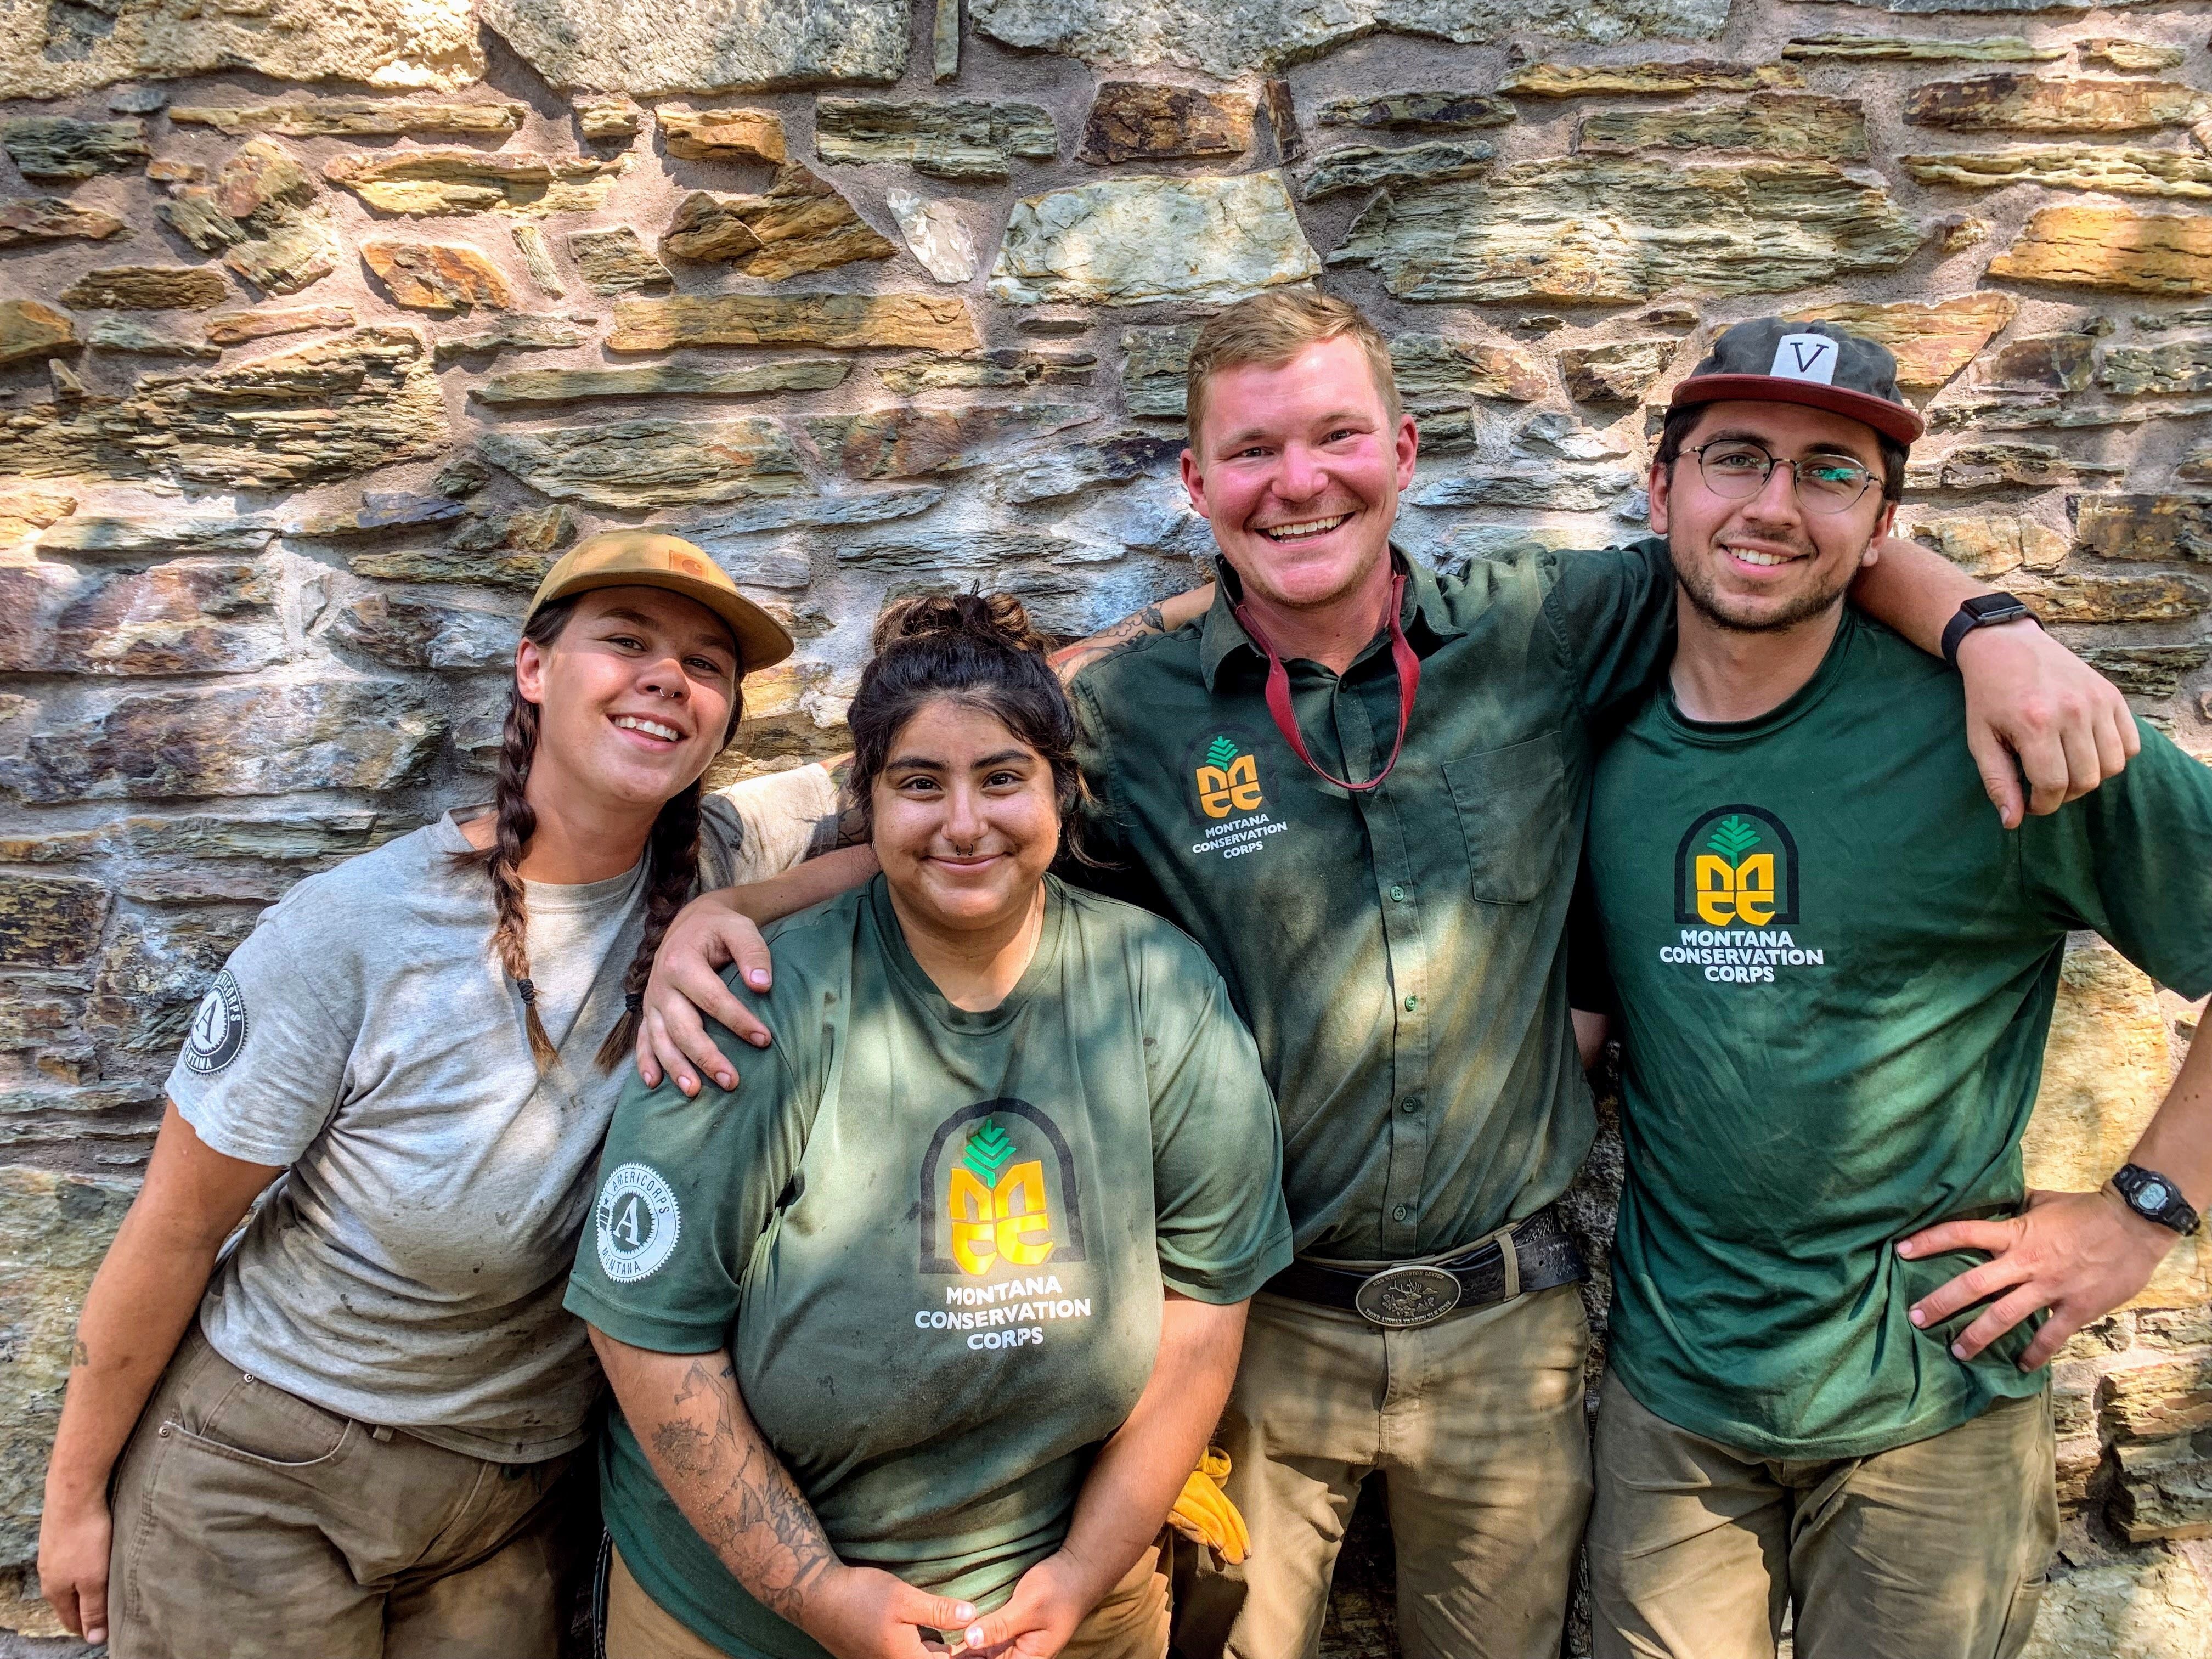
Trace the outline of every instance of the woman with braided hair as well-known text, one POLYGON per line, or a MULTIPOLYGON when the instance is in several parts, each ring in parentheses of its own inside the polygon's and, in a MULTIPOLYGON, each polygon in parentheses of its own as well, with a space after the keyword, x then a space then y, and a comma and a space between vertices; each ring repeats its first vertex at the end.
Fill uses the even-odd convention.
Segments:
POLYGON ((733 1091, 632 1082, 610 1127, 592 1228, 580 1243, 568 1305, 588 1322, 621 1408, 602 1444, 608 1659, 915 1659, 951 1649, 988 1659, 1164 1659, 1167 1585, 1156 1542, 1224 1403, 1252 1291, 1291 1259, 1277 1119, 1256 1051, 1219 975, 1188 937, 1144 910, 1064 885, 1050 874, 1080 793, 1073 711, 1018 602, 1000 594, 903 600, 886 612, 848 718, 855 744, 848 788, 882 873, 773 927, 774 988, 745 997, 774 1039, 733 1091))
POLYGON ((790 639, 695 546, 656 532, 593 536, 556 563, 525 615, 490 810, 453 814, 295 885, 231 957, 191 1021, 144 1184, 88 1296, 46 1489, 40 1561, 42 1588, 68 1625, 125 1659, 313 1654, 319 1659, 527 1659, 556 1651, 556 1584, 571 1508, 556 1483, 585 1439, 602 1383, 583 1329, 560 1303, 590 1200, 592 1165, 626 1072, 647 969, 669 919, 700 883, 750 882, 797 863, 836 804, 828 774, 813 766, 705 796, 701 778, 737 727, 741 677, 789 653, 790 639), (230 1251, 217 1255, 256 1197, 276 1183, 230 1251))

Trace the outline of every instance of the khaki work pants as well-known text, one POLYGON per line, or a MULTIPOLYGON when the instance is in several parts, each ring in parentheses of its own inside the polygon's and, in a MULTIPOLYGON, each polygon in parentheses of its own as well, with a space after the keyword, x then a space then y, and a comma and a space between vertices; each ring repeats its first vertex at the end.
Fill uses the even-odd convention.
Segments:
MULTIPOLYGON (((1068 1643, 1060 1650, 1059 1659, 1164 1659, 1169 1642, 1167 1585, 1158 1547, 1148 1548, 1121 1581, 1079 1626, 1068 1643)), ((726 1659, 722 1651, 663 1608, 638 1584, 617 1551, 610 1546, 606 1626, 604 1644, 605 1659, 726 1659)))
POLYGON ((1253 1543, 1246 1563, 1178 1579, 1177 1649, 1191 1659, 1312 1659, 1318 1653, 1334 1565, 1363 1479, 1382 1473, 1396 1551, 1398 1630, 1406 1659, 1557 1659, 1590 1488, 1583 1381, 1589 1334, 1576 1287, 1565 1285, 1406 1330, 1382 1330, 1356 1315, 1262 1293, 1252 1300, 1237 1381, 1218 1440, 1233 1460, 1227 1492, 1245 1515, 1253 1543))
POLYGON ((574 1455, 521 1466, 485 1462, 336 1415, 238 1370, 214 1350, 195 1324, 163 1376, 121 1458, 112 1499, 111 1655, 122 1659, 551 1659, 557 1649, 556 1585, 568 1562, 567 1514, 572 1486, 558 1479, 574 1455))
POLYGON ((2052 1424, 2048 1395, 2002 1402, 1968 1423, 1926 1440, 1856 1460, 1796 1462, 1745 1455, 1673 1425, 1646 1409, 1610 1374, 1603 1383, 1595 1440, 1596 1494, 1589 1542, 1598 1659, 1775 1659, 1785 1609, 1795 1603, 1794 1651, 1802 1659, 2012 1659, 2027 1644, 2057 1529, 2052 1424))

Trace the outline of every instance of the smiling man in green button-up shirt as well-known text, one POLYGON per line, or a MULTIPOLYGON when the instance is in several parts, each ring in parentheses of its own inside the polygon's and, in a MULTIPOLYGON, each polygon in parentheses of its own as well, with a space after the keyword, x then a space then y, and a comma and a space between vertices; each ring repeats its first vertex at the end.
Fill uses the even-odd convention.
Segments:
MULTIPOLYGON (((1182 1650, 1276 1659, 1316 1653, 1335 1552, 1361 1480, 1384 1473, 1397 1553, 1400 1636, 1412 1659, 1549 1659, 1557 1653, 1590 1478, 1582 1401, 1588 1334, 1574 1284, 1582 1265, 1550 1208, 1590 1145, 1595 1120, 1572 1040, 1561 944, 1583 827, 1596 732, 1662 668, 1671 643, 1673 573, 1662 544, 1478 562, 1467 576, 1437 580, 1392 552, 1389 531, 1417 451, 1380 337, 1353 307, 1304 289, 1249 299, 1208 322, 1192 354, 1186 482, 1224 556, 1209 611, 1164 631, 1157 612, 1068 657, 1097 810, 1093 845, 1120 866, 1086 876, 1173 919, 1207 948, 1255 1035, 1283 1118, 1286 1192, 1301 1261, 1254 1299, 1237 1387, 1222 1431, 1253 1550, 1182 1609, 1182 1650)), ((2125 720, 2118 695, 2037 631, 1985 629, 1967 684, 1984 771, 2020 810, 2006 739, 2021 750, 2043 811, 2101 780, 2092 727, 2125 720), (2074 711, 2066 733, 2015 718, 2028 707, 2074 711), (2069 780, 2066 749, 2088 760, 2069 780)), ((732 899, 710 894, 672 927, 647 998, 651 1059, 678 1079, 724 1069, 684 994, 741 1036, 756 1028, 712 969, 735 953, 750 977, 769 965, 732 899)), ((1854 592, 1858 602, 1927 651, 1974 584, 1929 552, 1895 542, 1854 592)), ((741 902, 756 917, 778 910, 757 891, 741 902)))

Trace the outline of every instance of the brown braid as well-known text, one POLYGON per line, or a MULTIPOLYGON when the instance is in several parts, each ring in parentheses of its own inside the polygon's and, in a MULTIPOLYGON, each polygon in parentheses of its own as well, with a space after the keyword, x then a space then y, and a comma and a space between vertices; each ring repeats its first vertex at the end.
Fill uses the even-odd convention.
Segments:
MULTIPOLYGON (((525 789, 539 733, 540 709, 511 686, 495 787, 495 827, 492 846, 456 855, 462 862, 483 864, 492 882, 498 917, 492 942, 507 972, 518 986, 531 1052, 540 1073, 550 1066, 557 1054, 538 1011, 527 949, 526 886, 518 871, 536 821, 525 789)), ((696 879, 702 782, 696 781, 665 803, 654 820, 647 845, 648 892, 644 934, 623 978, 624 1012, 596 1054, 600 1071, 611 1071, 632 1049, 653 956, 696 879)), ((544 648, 559 637, 576 607, 574 599, 549 604, 530 619, 523 635, 544 648)), ((733 737, 742 714, 742 695, 734 694, 723 746, 733 737)))
MULTIPOLYGON (((539 708, 511 686, 495 785, 495 832, 490 847, 455 855, 463 863, 482 863, 490 878, 498 915, 492 942, 508 976, 516 983, 524 1008, 526 1030, 533 1060, 542 1073, 557 1054, 538 1013, 528 954, 526 887, 519 868, 535 826, 535 814, 526 798, 526 785, 539 734, 539 708)), ((572 599, 545 606, 526 624, 524 636, 545 647, 565 629, 575 606, 572 599)))
POLYGON ((674 916, 689 897, 696 878, 702 783, 696 783, 665 803, 653 823, 647 849, 648 890, 644 933, 623 978, 624 1012, 597 1052, 596 1061, 601 1072, 610 1071, 632 1052, 641 1017, 641 1000, 655 955, 674 916))

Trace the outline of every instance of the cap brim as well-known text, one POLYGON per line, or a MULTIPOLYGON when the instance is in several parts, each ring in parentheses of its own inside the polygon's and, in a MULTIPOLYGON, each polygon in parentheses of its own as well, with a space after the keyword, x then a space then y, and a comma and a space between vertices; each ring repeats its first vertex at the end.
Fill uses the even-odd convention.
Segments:
POLYGON ((677 572, 624 570, 602 572, 580 576, 540 599, 540 605, 593 591, 620 586, 647 586, 672 592, 698 603, 724 622, 732 631, 741 659, 741 673, 749 674, 775 665, 794 653, 796 644, 786 630, 762 608, 738 594, 677 572))
POLYGON ((1732 374, 1697 376, 1678 383, 1669 401, 1672 409, 1735 399, 1790 403, 1820 409, 1858 420, 1881 434, 1907 446, 1923 435, 1924 422, 1909 407, 1873 395, 1820 383, 1777 376, 1732 374))

